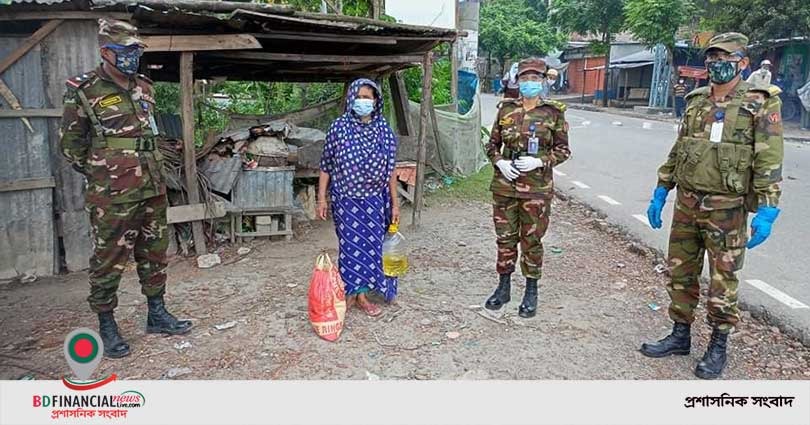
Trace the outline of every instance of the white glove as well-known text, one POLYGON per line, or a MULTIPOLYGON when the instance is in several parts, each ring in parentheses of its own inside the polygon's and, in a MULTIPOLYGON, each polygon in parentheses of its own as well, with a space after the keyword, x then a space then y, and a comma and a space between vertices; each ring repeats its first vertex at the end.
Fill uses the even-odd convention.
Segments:
POLYGON ((539 158, 526 156, 520 156, 515 162, 515 166, 519 171, 524 172, 529 172, 536 169, 545 167, 544 166, 543 160, 539 158))
POLYGON ((519 171, 513 167, 510 161, 502 159, 496 162, 496 165, 500 170, 503 175, 508 181, 512 181, 516 179, 519 175, 519 171))

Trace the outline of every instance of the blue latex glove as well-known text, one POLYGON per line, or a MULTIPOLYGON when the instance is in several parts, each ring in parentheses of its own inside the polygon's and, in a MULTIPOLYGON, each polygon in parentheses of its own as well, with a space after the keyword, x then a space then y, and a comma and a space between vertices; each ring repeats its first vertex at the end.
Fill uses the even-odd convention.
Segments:
POLYGON ((763 243, 769 236, 771 232, 772 226, 781 211, 777 208, 764 206, 758 208, 757 212, 751 224, 752 234, 747 246, 748 249, 753 248, 763 243))
POLYGON ((661 214, 669 191, 664 187, 659 186, 655 190, 649 206, 647 212, 648 221, 653 229, 660 229, 662 226, 661 214))

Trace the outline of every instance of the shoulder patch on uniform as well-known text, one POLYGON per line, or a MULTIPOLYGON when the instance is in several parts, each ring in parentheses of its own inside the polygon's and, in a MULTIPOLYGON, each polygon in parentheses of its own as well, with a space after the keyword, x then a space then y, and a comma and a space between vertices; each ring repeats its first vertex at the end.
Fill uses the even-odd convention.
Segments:
POLYGON ((779 112, 773 112, 768 115, 768 120, 771 124, 775 124, 779 122, 781 120, 779 112))
POLYGON ((779 87, 771 84, 768 88, 763 87, 759 87, 753 86, 748 89, 749 92, 756 92, 765 94, 768 97, 775 97, 782 93, 782 91, 779 87))
POLYGON ((70 78, 66 80, 66 86, 74 88, 80 88, 91 80, 95 73, 91 71, 87 73, 81 74, 70 78))
POLYGON ((518 99, 504 99, 497 104, 497 109, 501 109, 503 106, 510 105, 516 106, 520 105, 518 99))
POLYGON ((692 97, 699 96, 708 96, 710 93, 710 87, 706 86, 702 87, 700 87, 688 93, 685 97, 685 99, 688 99, 692 97))
POLYGON ((556 100, 549 99, 545 99, 542 101, 544 105, 547 105, 553 107, 561 112, 565 112, 567 109, 567 104, 564 103, 556 100))

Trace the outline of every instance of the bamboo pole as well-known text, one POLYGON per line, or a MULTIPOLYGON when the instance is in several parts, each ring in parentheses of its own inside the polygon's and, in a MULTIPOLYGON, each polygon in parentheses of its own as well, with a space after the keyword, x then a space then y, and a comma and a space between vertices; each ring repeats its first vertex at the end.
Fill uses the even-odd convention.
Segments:
POLYGON ((424 194, 424 187, 426 160, 426 143, 432 95, 432 52, 426 52, 423 62, 423 78, 422 95, 420 113, 420 118, 419 137, 417 147, 417 172, 412 223, 413 227, 418 228, 421 224, 421 214, 423 206, 424 194))

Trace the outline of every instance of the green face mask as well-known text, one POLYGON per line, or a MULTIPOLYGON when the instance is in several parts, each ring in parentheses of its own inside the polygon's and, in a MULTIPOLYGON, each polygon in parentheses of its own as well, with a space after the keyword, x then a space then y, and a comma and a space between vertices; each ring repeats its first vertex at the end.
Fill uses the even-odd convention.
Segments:
POLYGON ((710 79, 713 83, 720 84, 724 84, 733 80, 737 75, 739 71, 738 68, 738 62, 724 61, 711 61, 706 63, 706 67, 708 71, 710 79))

